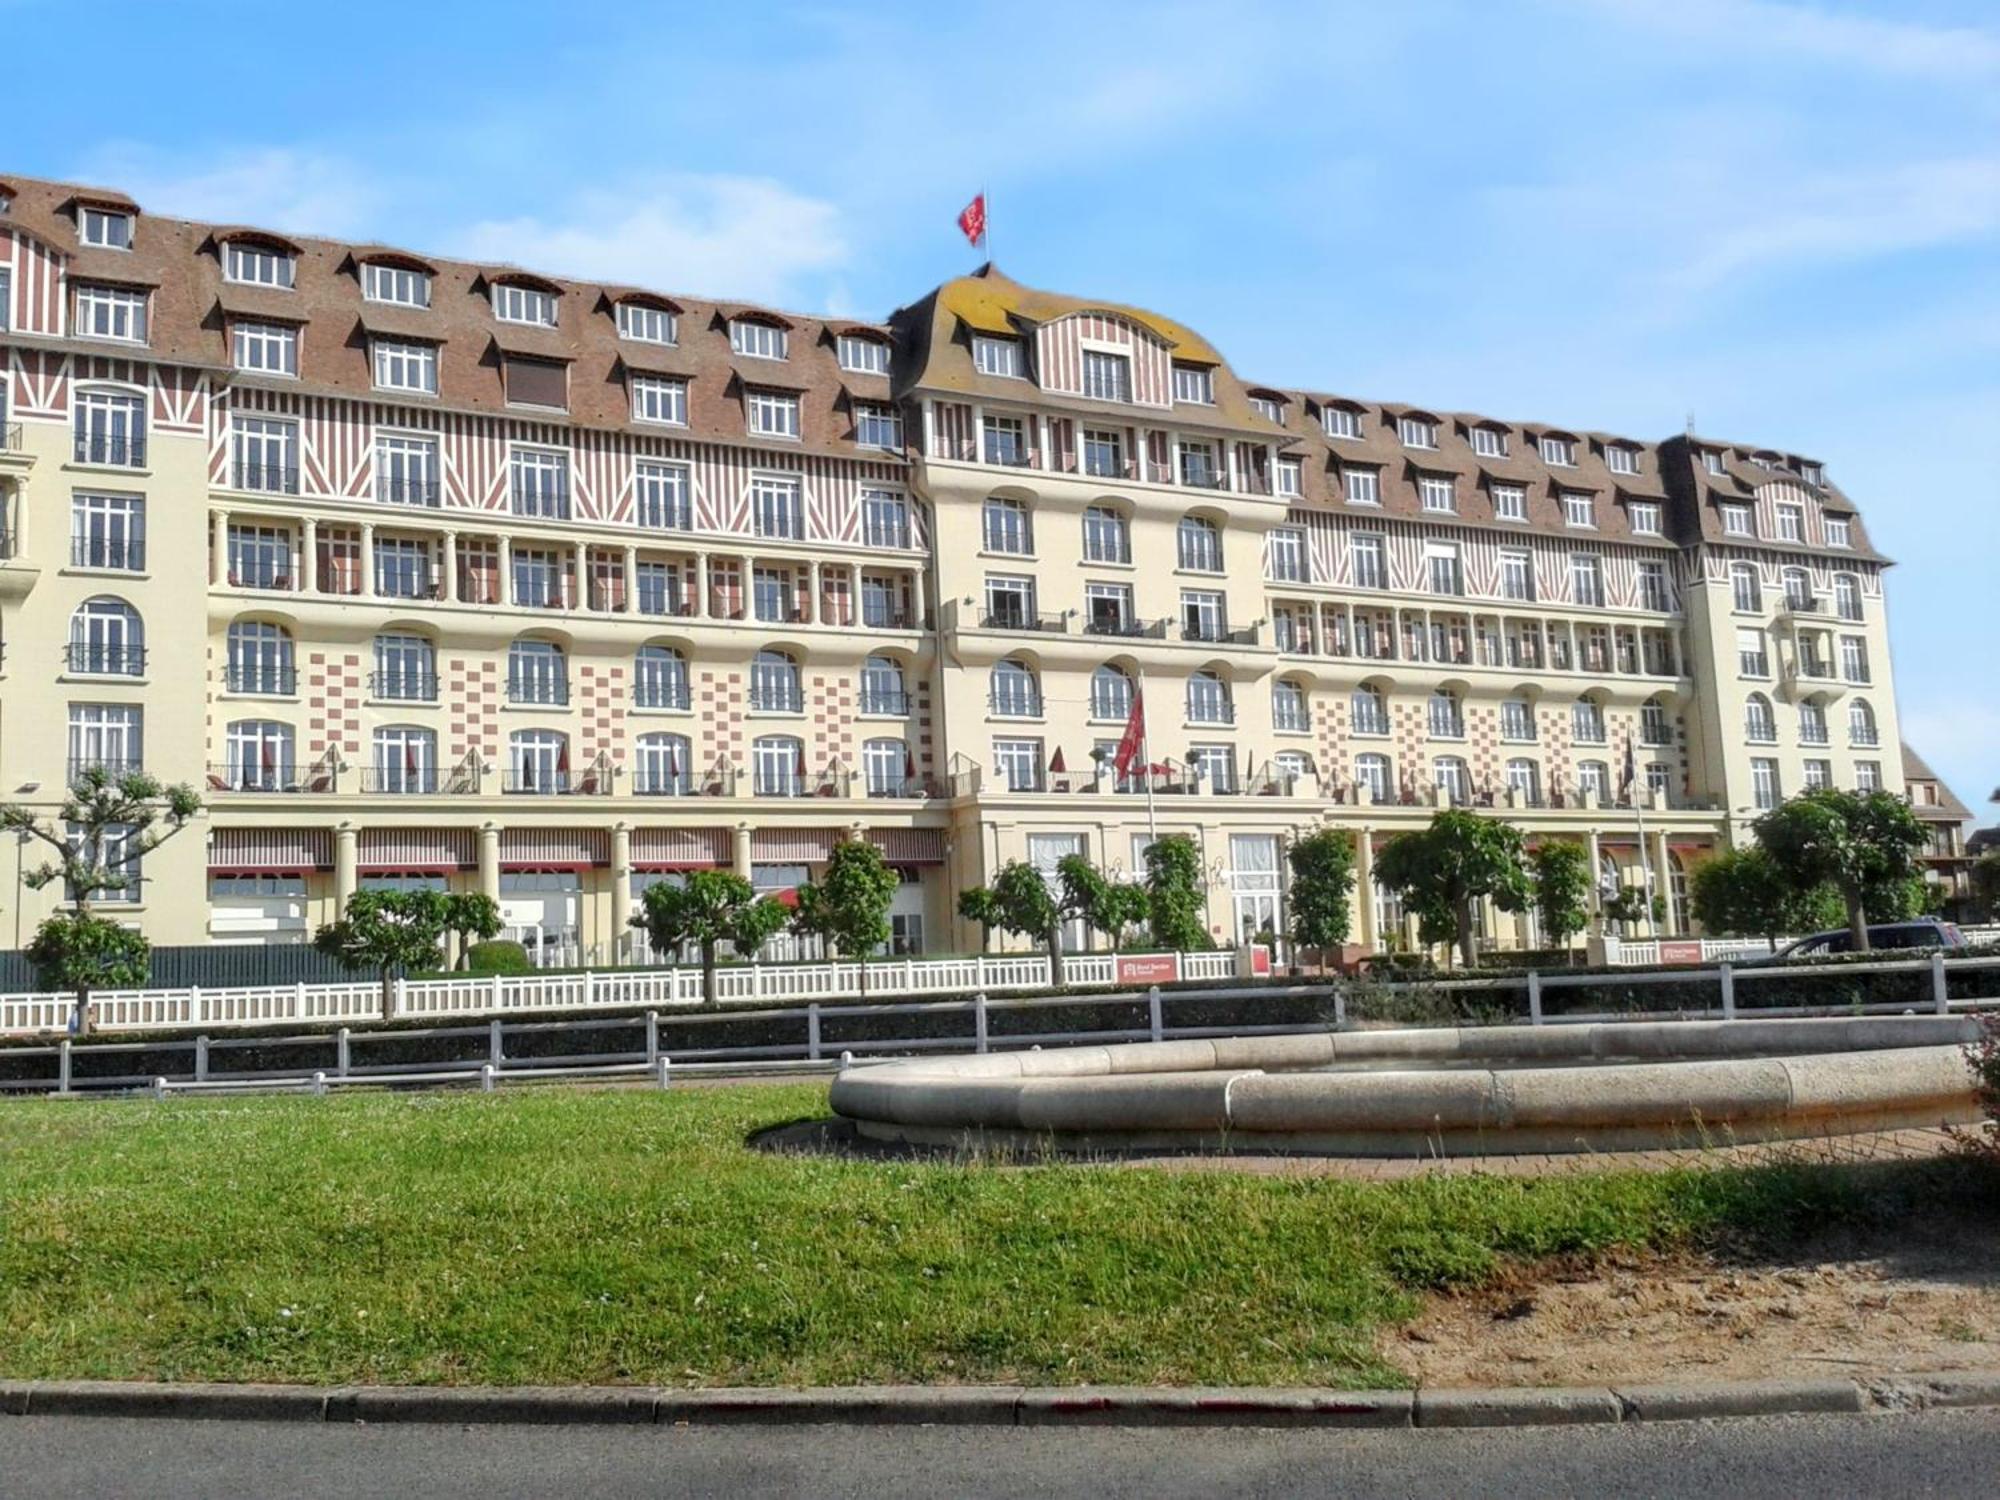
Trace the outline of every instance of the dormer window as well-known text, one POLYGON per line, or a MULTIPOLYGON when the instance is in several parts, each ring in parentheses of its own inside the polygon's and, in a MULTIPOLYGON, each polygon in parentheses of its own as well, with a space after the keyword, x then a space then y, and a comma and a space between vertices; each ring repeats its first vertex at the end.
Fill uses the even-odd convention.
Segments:
POLYGON ((1828 515, 1824 519, 1826 545, 1831 548, 1848 548, 1852 546, 1850 523, 1847 518, 1828 515))
POLYGON ((417 269, 380 262, 368 262, 362 266, 362 281, 364 298, 371 302, 427 309, 431 304, 431 278, 428 273, 417 269))
POLYGON ((1706 449, 1702 454, 1704 466, 1707 473, 1716 476, 1723 476, 1726 472, 1723 451, 1716 449, 1706 449))
POLYGON ((1276 425, 1284 425, 1283 407, 1281 403, 1268 397, 1254 396, 1249 398, 1252 409, 1259 415, 1276 425))
POLYGON ((1631 528, 1635 534, 1656 535, 1661 533, 1662 514, 1660 505, 1654 502, 1633 501, 1628 505, 1631 528))
POLYGON ((618 303, 616 311, 618 333, 623 339, 671 347, 677 343, 677 321, 673 311, 653 304, 632 301, 618 303))
POLYGON ((1180 364, 1173 366, 1174 399, 1178 403, 1205 405, 1214 405, 1213 371, 1208 367, 1180 364))
POLYGON ((557 325, 557 297, 551 292, 516 282, 499 282, 491 287, 491 297, 494 316, 501 322, 551 327, 557 325))
POLYGON ((232 350, 235 368, 248 372, 290 377, 298 375, 298 330, 295 326, 244 321, 232 325, 232 350))
POLYGON ((78 282, 75 287, 73 332, 77 337, 113 340, 132 343, 144 343, 147 338, 148 295, 140 289, 78 282))
POLYGON ((881 340, 863 335, 848 334, 840 336, 837 342, 838 364, 843 371, 888 376, 891 364, 889 346, 881 340))
POLYGON ((1328 438, 1343 439, 1359 439, 1361 434, 1359 413, 1350 408, 1337 406, 1322 407, 1321 416, 1322 427, 1328 438))
POLYGON ((1751 509, 1744 505, 1722 505, 1720 511, 1725 535, 1750 536, 1754 534, 1751 509))
POLYGON ((1126 403, 1132 401, 1131 359, 1126 355, 1087 349, 1082 354, 1083 394, 1088 398, 1101 401, 1126 403))
POLYGON ((1635 475, 1639 472, 1638 451, 1624 444, 1611 444, 1605 449, 1607 466, 1613 473, 1625 475, 1635 475))
POLYGON ((975 370, 981 374, 1006 378, 1026 378, 1023 344, 1019 339, 976 334, 971 342, 975 370))
POLYGON ((1539 441, 1539 449, 1543 462, 1551 466, 1570 467, 1575 465, 1574 442, 1570 438, 1554 435, 1543 435, 1539 441))
POLYGON ((1418 484, 1421 508, 1428 512, 1449 513, 1456 511, 1454 482, 1450 477, 1428 475, 1419 477, 1418 484))
POLYGON ((1408 448, 1429 450, 1437 447, 1436 423, 1427 418, 1407 415, 1398 419, 1398 433, 1403 446, 1408 448))
POLYGON ((79 235, 85 245, 124 251, 131 250, 133 235, 133 215, 126 211, 83 205, 79 211, 79 235))
POLYGON ((1504 430, 1489 426, 1477 426, 1471 430, 1471 444, 1475 454, 1484 457, 1504 457, 1507 453, 1507 435, 1504 430))
POLYGON ((271 246, 242 242, 232 242, 225 247, 225 280, 235 283, 263 286, 289 290, 294 286, 295 266, 293 255, 271 246))
POLYGON ((1582 528, 1594 528, 1596 524, 1594 498, 1590 493, 1566 491, 1561 495, 1566 526, 1582 528))
POLYGON ((1821 465, 1812 463, 1801 463, 1799 467, 1799 473, 1805 483, 1815 488, 1824 487, 1824 472, 1821 465))
POLYGON ((788 358, 788 340, 786 330, 772 323, 754 319, 740 318, 731 320, 729 327, 732 351, 741 356, 779 361, 788 358))

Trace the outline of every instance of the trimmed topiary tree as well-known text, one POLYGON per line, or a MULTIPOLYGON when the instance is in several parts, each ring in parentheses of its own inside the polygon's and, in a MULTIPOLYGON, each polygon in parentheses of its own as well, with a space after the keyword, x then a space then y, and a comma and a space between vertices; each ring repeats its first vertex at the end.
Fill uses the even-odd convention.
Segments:
POLYGON ((343 915, 333 923, 323 925, 315 935, 313 947, 355 969, 374 969, 379 976, 383 1020, 393 1018, 394 975, 403 970, 438 968, 447 910, 445 894, 428 890, 390 891, 362 890, 350 895, 343 915))
POLYGON ((1825 786, 1805 793, 1760 816, 1754 826, 1758 841, 1793 888, 1803 892, 1822 885, 1831 887, 1843 902, 1852 951, 1868 952, 1871 913, 1901 912, 1909 902, 1908 881, 1918 874, 1916 856, 1928 839, 1921 823, 1902 798, 1886 791, 1859 793, 1825 786))
POLYGON ((498 901, 483 892, 467 891, 445 894, 444 927, 446 933, 456 938, 459 951, 458 968, 471 969, 470 956, 476 946, 497 937, 504 926, 498 901))
POLYGON ((1286 856, 1292 873, 1288 900, 1290 936, 1297 949, 1315 951, 1320 971, 1324 974, 1326 951, 1345 946, 1352 926, 1356 851, 1355 836, 1344 830, 1322 828, 1293 841, 1286 856))
POLYGON ((860 995, 866 997, 868 956, 888 943, 892 931, 887 912, 901 880, 873 844, 845 838, 832 847, 819 880, 802 885, 796 890, 799 904, 793 922, 802 931, 822 937, 837 955, 858 960, 860 995))
POLYGON ((1200 951, 1213 947, 1205 922, 1203 896, 1205 884, 1198 847, 1190 836, 1175 834, 1156 838, 1145 850, 1148 923, 1153 944, 1174 951, 1200 951))
POLYGON ((1528 856, 1534 904, 1545 942, 1564 950, 1570 961, 1575 962, 1570 940, 1588 925, 1592 881, 1588 853, 1584 846, 1571 840, 1545 839, 1528 856))
POLYGON ((752 955, 791 920, 791 909, 774 898, 759 897, 749 881, 729 871, 708 869, 689 872, 684 883, 658 882, 645 890, 640 913, 633 915, 632 926, 646 930, 657 952, 676 953, 685 943, 695 943, 700 950, 704 1001, 714 1004, 717 945, 727 941, 740 955, 752 955))
POLYGON ((1531 895, 1521 832, 1510 824, 1462 808, 1437 812, 1427 827, 1391 838, 1375 862, 1376 883, 1401 894, 1406 908, 1418 914, 1420 935, 1426 944, 1455 941, 1462 963, 1469 968, 1475 961, 1472 911, 1475 902, 1490 897, 1505 911, 1523 910, 1531 895))
POLYGON ((517 975, 532 972, 533 965, 522 943, 509 940, 489 940, 474 944, 465 950, 461 959, 461 968, 466 972, 493 975, 517 975))

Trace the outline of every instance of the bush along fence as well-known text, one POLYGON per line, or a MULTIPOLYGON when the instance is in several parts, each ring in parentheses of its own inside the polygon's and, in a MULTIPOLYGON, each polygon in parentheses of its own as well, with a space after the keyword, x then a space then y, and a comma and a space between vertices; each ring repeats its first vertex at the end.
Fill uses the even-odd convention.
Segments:
POLYGON ((1931 958, 1652 972, 1532 972, 1491 978, 1384 984, 1275 982, 1229 987, 1150 988, 1141 992, 999 997, 978 993, 941 1000, 773 1008, 715 1007, 529 1019, 494 1015, 477 1024, 333 1026, 302 1032, 70 1040, 0 1046, 0 1094, 148 1089, 160 1093, 289 1088, 322 1092, 350 1085, 498 1084, 533 1079, 638 1077, 666 1086, 673 1077, 807 1067, 929 1052, 974 1053, 1035 1047, 1263 1034, 1370 1025, 1569 1024, 1639 1017, 1735 1020, 1811 1014, 1959 1013, 2000 1007, 2000 958, 1931 958))
MULTIPOLYGON (((639 970, 456 976, 394 981, 389 1018, 443 1017, 515 1012, 689 1007, 703 1003, 702 976, 697 966, 639 970)), ((97 992, 91 998, 93 1031, 122 1033, 383 1020, 380 984, 367 978, 328 984, 199 987, 97 992)), ((866 973, 868 995, 964 995, 977 991, 1015 993, 1052 988, 1050 960, 1043 954, 870 961, 866 973)), ((1064 984, 1076 988, 1219 981, 1270 975, 1272 964, 1268 948, 1175 953, 1067 954, 1063 960, 1064 984)), ((854 961, 771 965, 737 965, 718 968, 716 1000, 724 1005, 767 1005, 774 1002, 835 1000, 861 995, 861 966, 854 961)), ((75 1007, 70 994, 43 992, 0 996, 0 1038, 70 1029, 75 1007)))

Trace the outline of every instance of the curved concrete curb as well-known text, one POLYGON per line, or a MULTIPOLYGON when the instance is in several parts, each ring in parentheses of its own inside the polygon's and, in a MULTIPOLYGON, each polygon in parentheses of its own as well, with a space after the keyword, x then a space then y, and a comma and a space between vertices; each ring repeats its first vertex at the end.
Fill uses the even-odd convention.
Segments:
POLYGON ((0 1414, 346 1423, 772 1425, 809 1424, 1035 1426, 1070 1425, 1397 1428, 1471 1428, 2000 1407, 2000 1371, 1948 1371, 1834 1379, 1631 1385, 1613 1387, 1384 1391, 1266 1388, 1064 1387, 880 1387, 781 1389, 310 1387, 99 1382, 0 1382, 0 1414))

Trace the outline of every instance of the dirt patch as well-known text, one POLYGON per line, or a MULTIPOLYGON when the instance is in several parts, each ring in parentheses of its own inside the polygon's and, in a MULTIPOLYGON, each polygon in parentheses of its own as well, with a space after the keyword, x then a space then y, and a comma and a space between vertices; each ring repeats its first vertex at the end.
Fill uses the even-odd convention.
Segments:
POLYGON ((1783 1256, 1741 1261, 1694 1255, 1608 1258, 1592 1265, 1522 1270, 1474 1293, 1434 1295, 1418 1320, 1383 1337, 1382 1354, 1423 1385, 1552 1384, 1822 1376, 1862 1370, 1997 1369, 2000 1362, 2000 1227, 1984 1215, 1930 1224, 1920 1220, 1817 1237, 1783 1256))

